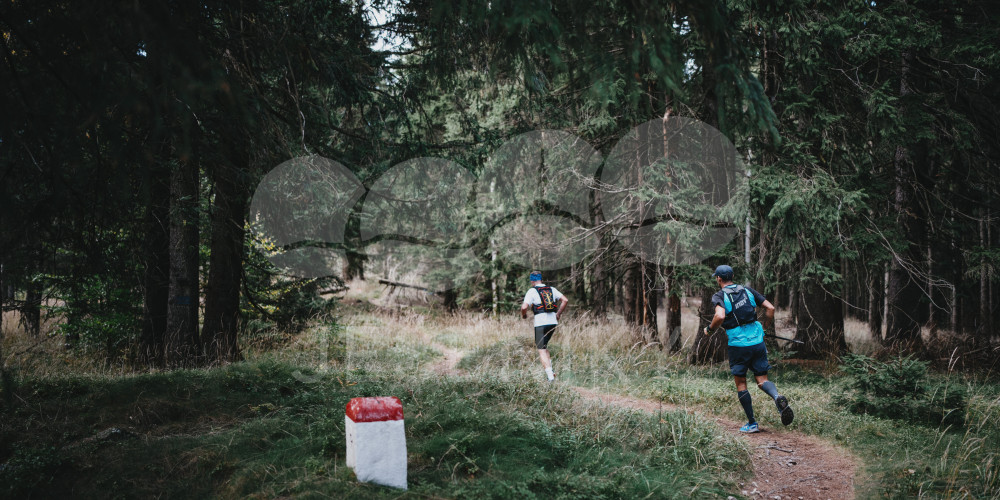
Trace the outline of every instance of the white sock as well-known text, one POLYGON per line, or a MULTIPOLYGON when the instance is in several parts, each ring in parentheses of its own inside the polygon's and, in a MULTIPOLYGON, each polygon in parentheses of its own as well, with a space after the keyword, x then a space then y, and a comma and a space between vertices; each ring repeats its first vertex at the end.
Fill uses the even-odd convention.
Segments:
POLYGON ((553 368, 546 368, 545 371, 548 380, 554 380, 554 373, 552 369, 553 368))

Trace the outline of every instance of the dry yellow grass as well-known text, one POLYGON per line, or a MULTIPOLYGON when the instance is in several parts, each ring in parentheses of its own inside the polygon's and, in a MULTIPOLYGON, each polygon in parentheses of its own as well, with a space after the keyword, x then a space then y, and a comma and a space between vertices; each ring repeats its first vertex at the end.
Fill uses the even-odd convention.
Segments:
POLYGON ((5 369, 15 369, 20 373, 43 377, 54 377, 77 374, 116 375, 131 372, 132 368, 120 362, 109 365, 101 354, 67 350, 65 346, 65 338, 57 333, 58 326, 63 321, 59 318, 42 316, 42 322, 38 336, 29 335, 20 323, 20 314, 15 311, 8 311, 3 314, 2 335, 0 339, 0 361, 5 369))
MULTIPOLYGON (((375 320, 365 317, 373 314, 378 318, 377 323, 395 336, 419 336, 425 328, 440 332, 436 337, 453 347, 472 349, 489 346, 501 341, 533 338, 531 317, 522 320, 517 312, 493 316, 487 313, 460 311, 451 314, 429 310, 440 301, 420 291, 399 288, 393 291, 374 280, 352 282, 342 299, 348 304, 366 301, 378 306, 378 310, 350 313, 344 318, 348 325, 363 326, 375 320)), ((621 316, 611 312, 607 320, 595 321, 584 311, 572 304, 560 322, 560 329, 552 342, 565 348, 585 350, 605 350, 649 343, 653 340, 639 335, 626 326, 621 316)), ((697 303, 683 304, 681 344, 685 348, 689 347, 697 333, 697 303)), ((666 312, 661 308, 657 317, 661 337, 665 336, 666 312)))
MULTIPOLYGON (((531 317, 522 320, 516 312, 499 315, 461 310, 451 314, 441 311, 439 297, 418 290, 399 288, 394 289, 378 284, 377 278, 349 283, 350 288, 337 299, 349 306, 339 309, 343 316, 338 321, 344 328, 343 342, 348 356, 376 348, 405 345, 415 350, 459 351, 464 354, 502 344, 520 347, 529 363, 537 362, 532 346, 533 332, 531 317)), ((67 352, 59 335, 51 335, 57 327, 57 321, 50 318, 45 321, 41 337, 27 336, 18 323, 18 312, 6 312, 3 317, 0 361, 25 373, 47 376, 69 373, 122 374, 133 371, 123 360, 109 367, 99 353, 67 352)), ((595 321, 581 306, 571 305, 550 345, 568 360, 570 355, 582 359, 598 353, 617 352, 635 356, 660 346, 651 339, 626 326, 621 316, 612 312, 607 320, 595 321)), ((314 335, 324 326, 318 325, 294 337, 289 353, 321 360, 330 350, 330 337, 314 335)), ((699 300, 687 297, 682 303, 681 352, 687 352, 697 334, 699 300)), ((871 353, 878 347, 871 339, 865 323, 849 318, 845 322, 845 333, 852 352, 871 353)), ((269 348, 258 348, 245 338, 244 353, 250 361, 267 355, 269 348)), ((794 329, 788 325, 787 311, 778 311, 779 335, 794 336, 794 329)), ((661 307, 658 319, 661 340, 665 338, 666 311, 661 307)))

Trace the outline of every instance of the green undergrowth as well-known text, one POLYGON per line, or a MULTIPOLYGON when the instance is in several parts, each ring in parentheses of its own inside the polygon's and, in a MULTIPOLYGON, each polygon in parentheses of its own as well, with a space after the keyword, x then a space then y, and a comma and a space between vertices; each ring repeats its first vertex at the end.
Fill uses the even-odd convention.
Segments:
POLYGON ((716 434, 716 429, 683 412, 655 415, 585 403, 571 390, 524 377, 472 376, 441 378, 408 373, 403 359, 423 359, 423 351, 401 341, 356 358, 359 364, 319 370, 272 358, 219 368, 126 376, 15 377, 0 409, 0 496, 10 498, 98 497, 103 498, 274 498, 278 497, 369 498, 611 498, 724 496, 749 474, 747 450, 739 442, 716 434), (344 407, 351 397, 397 395, 405 406, 410 488, 405 492, 358 482, 344 464, 344 407))
MULTIPOLYGON (((1000 498, 1000 383, 970 375, 921 372, 920 383, 928 397, 906 399, 908 406, 924 404, 927 408, 899 408, 894 398, 870 399, 867 406, 849 404, 856 399, 857 387, 866 385, 841 367, 825 364, 803 366, 787 359, 773 362, 769 377, 790 400, 797 416, 790 429, 822 437, 847 449, 860 461, 856 481, 858 498, 1000 498), (945 415, 937 407, 943 399, 933 391, 941 386, 964 396, 964 411, 959 419, 952 417, 934 426, 926 415, 945 415)), ((740 421, 745 417, 736 399, 734 385, 726 363, 704 366, 690 366, 680 353, 672 355, 639 345, 608 352, 577 351, 569 342, 551 347, 555 366, 562 382, 591 387, 606 392, 663 401, 740 421)), ((463 363, 480 373, 518 369, 540 372, 529 343, 506 342, 474 351, 463 363)), ((756 416, 763 428, 781 428, 779 415, 768 397, 750 383, 756 416)), ((899 376, 887 369, 885 375, 899 376)))
MULTIPOLYGON (((363 312, 346 323, 318 323, 275 350, 252 352, 249 361, 219 368, 144 374, 97 374, 54 376, 50 372, 5 371, 0 405, 0 497, 212 498, 641 498, 736 497, 754 468, 745 442, 718 428, 704 413, 740 420, 742 415, 726 365, 690 366, 682 354, 671 354, 641 343, 595 348, 598 332, 576 344, 568 334, 549 345, 560 382, 546 384, 529 332, 489 342, 440 321, 426 326, 413 316, 403 320, 363 312), (400 396, 405 407, 410 489, 405 492, 358 482, 344 463, 344 406, 352 396, 400 396), (667 411, 656 415, 589 402, 576 395, 571 386, 581 386, 698 409, 698 413, 667 411), (462 351, 461 376, 428 370, 443 359, 431 342, 462 351)), ((858 498, 1000 498, 1000 386, 992 379, 957 374, 919 373, 925 388, 960 386, 964 404, 961 420, 939 425, 886 408, 894 399, 871 399, 869 407, 848 404, 866 382, 833 363, 803 364, 775 355, 770 377, 790 400, 797 415, 790 429, 821 437, 850 451, 860 462, 855 482, 858 498)), ((781 427, 778 415, 762 391, 751 388, 758 419, 766 430, 781 427)), ((873 365, 869 375, 882 378, 881 365, 873 365)))
POLYGON ((872 415, 934 425, 963 425, 966 409, 966 386, 937 379, 931 380, 927 377, 928 363, 906 357, 883 362, 865 356, 849 355, 845 357, 844 369, 852 377, 851 391, 843 396, 835 398, 836 402, 847 407, 852 413, 872 415))

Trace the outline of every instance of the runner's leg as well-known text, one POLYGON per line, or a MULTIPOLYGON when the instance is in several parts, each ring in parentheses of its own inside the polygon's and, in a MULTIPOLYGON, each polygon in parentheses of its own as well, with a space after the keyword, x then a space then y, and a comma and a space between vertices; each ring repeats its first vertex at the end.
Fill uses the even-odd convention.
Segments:
POLYGON ((734 378, 738 393, 737 393, 739 402, 744 410, 748 420, 748 423, 753 423, 755 420, 752 405, 752 397, 747 389, 746 376, 734 376, 734 378))
POLYGON ((551 363, 551 359, 549 353, 547 349, 539 349, 538 351, 543 367, 547 370, 551 370, 552 366, 551 363))
POLYGON ((554 380, 554 371, 553 373, 551 358, 547 349, 547 344, 552 335, 556 325, 547 325, 535 327, 535 336, 536 346, 546 374, 547 379, 550 381, 554 380))
POLYGON ((783 425, 788 425, 794 420, 794 413, 788 402, 787 398, 779 394, 774 384, 767 379, 767 374, 756 376, 755 377, 759 387, 770 396, 772 397, 780 414, 783 425))
POLYGON ((772 399, 776 399, 779 395, 779 394, 773 382, 769 381, 767 375, 766 374, 762 375, 756 375, 755 377, 759 388, 770 396, 772 399))
MULTIPOLYGON (((748 420, 747 428, 755 423, 752 405, 752 399, 748 390, 746 376, 748 367, 751 360, 748 356, 749 352, 745 347, 729 346, 727 350, 728 354, 731 374, 734 376, 734 380, 737 390, 738 400, 746 415, 748 420)), ((747 430, 746 432, 756 432, 756 430, 751 431, 747 430)))

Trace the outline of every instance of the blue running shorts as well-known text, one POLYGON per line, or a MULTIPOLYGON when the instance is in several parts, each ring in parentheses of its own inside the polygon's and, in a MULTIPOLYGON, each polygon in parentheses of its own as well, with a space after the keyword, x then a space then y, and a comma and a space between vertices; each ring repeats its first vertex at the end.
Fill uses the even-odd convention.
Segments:
POLYGON ((767 358, 767 352, 764 342, 758 344, 749 346, 728 346, 728 355, 732 375, 737 376, 745 377, 748 370, 753 371, 755 375, 766 375, 770 368, 767 358))

